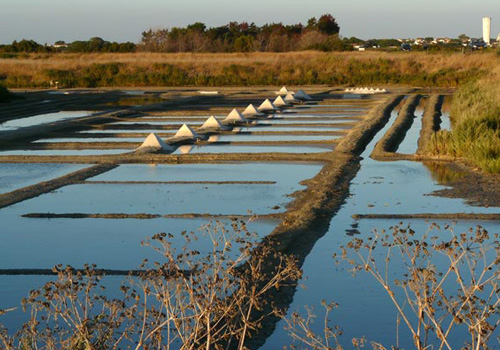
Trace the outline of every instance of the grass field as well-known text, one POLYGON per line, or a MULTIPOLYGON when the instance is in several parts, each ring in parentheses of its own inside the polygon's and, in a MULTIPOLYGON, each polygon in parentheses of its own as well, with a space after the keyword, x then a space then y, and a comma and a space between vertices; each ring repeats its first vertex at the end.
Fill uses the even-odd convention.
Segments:
POLYGON ((58 80, 61 87, 68 88, 81 87, 103 87, 184 86, 238 86, 292 84, 296 85, 311 84, 352 85, 399 85, 456 87, 472 79, 480 77, 493 70, 499 62, 498 56, 492 52, 463 54, 458 53, 392 52, 369 51, 365 52, 340 52, 330 53, 311 51, 303 52, 275 53, 193 54, 189 53, 175 54, 141 53, 113 54, 34 54, 16 58, 0 59, 0 83, 10 88, 36 88, 48 87, 51 80, 58 80))
POLYGON ((451 118, 453 126, 451 131, 442 130, 434 135, 429 146, 428 153, 435 155, 443 155, 466 158, 486 172, 495 173, 500 173, 500 68, 496 68, 489 76, 477 81, 470 82, 459 88, 453 98, 451 109, 451 118))

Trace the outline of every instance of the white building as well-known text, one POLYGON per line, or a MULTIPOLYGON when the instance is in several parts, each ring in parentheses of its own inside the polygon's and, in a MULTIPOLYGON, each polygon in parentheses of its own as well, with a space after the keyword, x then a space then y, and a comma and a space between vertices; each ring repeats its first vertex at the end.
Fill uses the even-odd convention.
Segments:
POLYGON ((488 45, 490 45, 491 29, 491 18, 489 17, 484 17, 483 20, 483 41, 488 45))

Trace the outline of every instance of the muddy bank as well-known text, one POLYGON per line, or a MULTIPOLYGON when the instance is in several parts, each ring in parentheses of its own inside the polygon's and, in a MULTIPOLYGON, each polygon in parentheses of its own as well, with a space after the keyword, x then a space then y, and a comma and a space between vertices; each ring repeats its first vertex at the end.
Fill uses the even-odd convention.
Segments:
POLYGON ((490 207, 496 207, 500 206, 500 174, 486 174, 481 172, 464 163, 452 162, 425 162, 424 164, 429 170, 434 179, 440 184, 450 188, 443 189, 433 192, 432 195, 448 198, 458 198, 465 199, 466 203, 473 206, 490 207))
POLYGON ((280 213, 260 215, 232 215, 191 213, 181 214, 153 214, 141 213, 133 214, 117 213, 97 214, 75 213, 64 213, 60 214, 52 213, 30 213, 22 215, 22 217, 29 218, 58 219, 84 219, 88 218, 107 219, 142 219, 173 218, 185 219, 190 218, 195 219, 199 218, 216 219, 243 219, 247 220, 256 218, 263 219, 279 219, 284 215, 280 213))
POLYGON ((375 107, 367 116, 364 121, 357 124, 339 144, 336 149, 339 153, 354 154, 361 154, 366 146, 380 129, 382 129, 389 119, 392 111, 400 102, 404 96, 402 95, 398 95, 389 98, 389 100, 382 103, 375 107))
POLYGON ((139 185, 143 184, 147 185, 156 184, 170 184, 193 185, 249 185, 272 185, 278 183, 275 181, 83 181, 79 184, 112 184, 135 185, 139 185))
POLYGON ((375 146, 373 151, 370 156, 371 157, 376 159, 390 157, 397 149, 399 145, 404 139, 407 132, 411 127, 415 118, 414 114, 415 110, 419 103, 421 96, 417 94, 408 97, 405 103, 401 109, 396 119, 392 125, 378 142, 375 146))
POLYGON ((49 181, 43 182, 0 195, 0 209, 41 195, 55 190, 75 182, 80 182, 86 180, 86 179, 103 173, 117 167, 117 165, 107 164, 102 164, 74 172, 69 174, 49 181))
MULTIPOLYGON (((131 152, 141 146, 142 142, 114 142, 53 142, 33 143, 22 147, 19 151, 28 150, 74 150, 97 149, 129 149, 131 152)), ((325 136, 326 140, 303 140, 281 141, 212 141, 214 142, 205 141, 194 143, 195 146, 208 146, 227 145, 250 146, 266 145, 271 146, 291 146, 295 145, 306 146, 312 146, 319 145, 323 146, 328 145, 332 146, 338 142, 338 140, 332 140, 325 136)), ((16 149, 12 149, 14 152, 16 149)))
POLYGON ((325 148, 325 152, 317 153, 236 153, 228 154, 222 153, 218 154, 214 153, 194 154, 146 154, 128 153, 115 155, 49 156, 0 156, 0 163, 59 163, 82 164, 173 164, 211 163, 238 162, 244 161, 249 162, 318 162, 322 163, 329 160, 328 154, 332 152, 325 148))
POLYGON ((434 94, 430 96, 430 97, 425 108, 425 111, 422 120, 422 127, 418 141, 418 145, 417 154, 423 154, 425 151, 430 141, 432 134, 440 129, 440 125, 441 121, 440 117, 441 115, 441 109, 444 99, 443 95, 434 94))
POLYGON ((424 213, 419 214, 358 214, 352 215, 352 218, 357 220, 368 219, 393 219, 397 220, 410 219, 441 220, 461 220, 484 221, 500 221, 500 214, 482 214, 460 213, 448 213, 444 214, 424 213))

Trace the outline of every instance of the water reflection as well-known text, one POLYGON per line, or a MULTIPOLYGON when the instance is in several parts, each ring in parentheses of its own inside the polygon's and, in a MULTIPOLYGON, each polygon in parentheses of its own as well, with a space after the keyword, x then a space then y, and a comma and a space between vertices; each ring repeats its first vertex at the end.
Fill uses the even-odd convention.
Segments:
POLYGON ((462 172, 452 168, 449 164, 441 162, 423 162, 424 165, 429 171, 433 180, 441 185, 447 185, 451 183, 455 182, 459 180, 465 176, 465 172, 462 172))

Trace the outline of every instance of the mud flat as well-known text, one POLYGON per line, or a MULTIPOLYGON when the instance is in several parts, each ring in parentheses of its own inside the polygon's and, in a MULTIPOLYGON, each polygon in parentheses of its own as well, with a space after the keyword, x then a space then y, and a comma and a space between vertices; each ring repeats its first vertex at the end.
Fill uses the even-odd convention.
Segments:
POLYGON ((337 152, 348 154, 360 154, 375 135, 389 120, 392 110, 400 103, 404 96, 403 95, 391 96, 388 101, 377 106, 371 111, 364 121, 360 123, 350 131, 348 135, 342 140, 336 148, 337 152))
POLYGON ((407 132, 413 123, 414 115, 415 110, 420 100, 421 96, 417 94, 409 96, 399 113, 397 118, 389 129, 376 145, 371 155, 374 158, 384 158, 391 157, 395 152, 399 145, 404 139, 407 132))
POLYGON ((431 194, 447 198, 463 198, 471 205, 486 207, 496 207, 500 206, 500 175, 496 174, 487 174, 480 172, 469 165, 461 162, 456 161, 454 162, 446 162, 426 163, 426 165, 435 171, 437 181, 445 184, 448 188, 436 191, 431 194))
POLYGON ((430 96, 430 97, 426 107, 425 112, 422 119, 422 127, 418 144, 417 154, 423 154, 425 151, 430 141, 431 137, 433 133, 439 130, 441 121, 440 119, 441 113, 441 108, 443 104, 444 99, 443 95, 434 94, 430 96))

